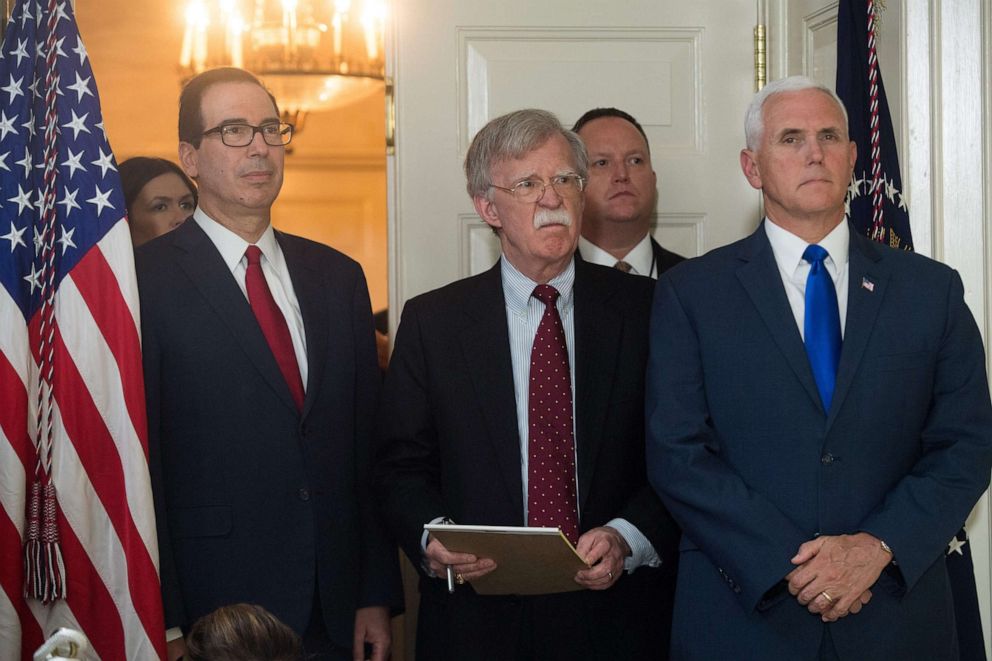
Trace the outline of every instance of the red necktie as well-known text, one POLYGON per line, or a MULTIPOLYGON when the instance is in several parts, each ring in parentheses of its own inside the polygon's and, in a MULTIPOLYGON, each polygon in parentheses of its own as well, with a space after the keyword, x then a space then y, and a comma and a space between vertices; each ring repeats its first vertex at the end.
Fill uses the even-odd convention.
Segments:
POLYGON ((535 337, 531 358, 529 405, 528 488, 528 525, 536 527, 558 527, 574 545, 578 541, 578 520, 575 475, 575 453, 571 383, 565 334, 556 304, 560 292, 549 285, 538 285, 532 295, 545 304, 545 311, 535 337))
POLYGON ((255 245, 249 245, 246 251, 247 262, 246 277, 246 287, 250 305, 283 376, 288 385, 298 410, 303 410, 304 391, 297 360, 286 320, 274 299, 263 274, 260 262, 261 250, 255 245))

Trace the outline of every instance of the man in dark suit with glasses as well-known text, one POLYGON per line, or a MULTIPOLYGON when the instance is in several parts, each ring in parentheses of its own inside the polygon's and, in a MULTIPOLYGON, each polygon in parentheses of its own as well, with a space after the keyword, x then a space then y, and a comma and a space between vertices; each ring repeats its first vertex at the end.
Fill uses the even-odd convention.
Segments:
POLYGON ((303 636, 307 652, 321 659, 353 659, 352 650, 370 646, 373 660, 384 661, 390 652, 389 607, 400 603, 397 559, 374 510, 368 486, 369 440, 379 381, 368 292, 361 266, 331 248, 273 230, 270 209, 282 186, 285 146, 292 139, 293 127, 281 121, 275 100, 254 76, 239 69, 217 69, 195 76, 182 91, 179 116, 180 160, 185 172, 198 183, 199 199, 193 218, 172 232, 139 248, 136 258, 140 296, 151 465, 157 517, 166 626, 170 628, 170 659, 182 653, 181 631, 219 606, 243 601, 262 605, 303 636))

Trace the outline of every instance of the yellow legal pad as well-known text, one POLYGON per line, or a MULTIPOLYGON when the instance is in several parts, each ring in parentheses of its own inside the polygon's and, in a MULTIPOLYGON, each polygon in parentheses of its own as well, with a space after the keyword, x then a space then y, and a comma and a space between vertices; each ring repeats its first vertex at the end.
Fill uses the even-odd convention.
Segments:
POLYGON ((575 573, 588 567, 573 546, 558 528, 490 526, 443 524, 428 524, 423 527, 450 551, 473 554, 480 558, 492 558, 498 566, 494 571, 470 583, 477 593, 489 595, 529 595, 576 591, 585 589, 574 581, 575 573))

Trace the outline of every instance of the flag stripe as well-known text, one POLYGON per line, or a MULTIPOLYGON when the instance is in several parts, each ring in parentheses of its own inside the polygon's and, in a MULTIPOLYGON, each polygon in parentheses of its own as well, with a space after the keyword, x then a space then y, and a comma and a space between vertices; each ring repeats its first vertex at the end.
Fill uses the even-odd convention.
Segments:
MULTIPOLYGON (((145 416, 144 387, 141 371, 134 368, 141 365, 139 334, 130 310, 120 290, 106 287, 106 283, 116 278, 102 252, 102 246, 119 238, 107 236, 99 243, 100 249, 92 249, 77 265, 70 276, 83 302, 80 312, 85 311, 91 315, 99 331, 98 338, 106 342, 118 369, 118 379, 123 385, 124 404, 133 427, 136 420, 143 422, 145 416)), ((141 429, 136 430, 142 453, 147 461, 147 430, 141 425, 141 429)))
POLYGON ((0 408, 0 427, 10 440, 17 454, 26 465, 28 456, 31 451, 27 425, 28 398, 26 388, 30 362, 28 346, 28 332, 16 304, 9 295, 6 289, 0 287, 0 320, 11 320, 3 323, 0 331, 0 401, 4 403, 0 408))
MULTIPOLYGON (((30 652, 37 648, 43 641, 41 630, 37 622, 32 616, 23 597, 23 566, 19 559, 22 553, 20 528, 24 519, 24 473, 21 461, 14 453, 4 434, 0 431, 0 466, 2 466, 0 504, 0 558, 4 559, 0 564, 0 659, 16 659, 23 643, 24 653, 23 658, 30 658, 30 652)), ((8 375, 0 372, 0 379, 6 379, 8 375)), ((0 364, 5 363, 0 356, 0 364)))
MULTIPOLYGON (((118 606, 108 590, 103 577, 75 533, 74 527, 60 511, 59 521, 63 555, 67 565, 73 568, 68 574, 68 591, 66 604, 72 616, 90 640, 93 650, 100 658, 108 660, 137 658, 128 655, 124 642, 124 624, 121 620, 118 606)), ((109 548, 102 548, 92 557, 109 561, 109 548)), ((90 520, 87 527, 91 532, 94 524, 90 520)), ((59 446, 68 446, 72 444, 64 443, 59 446)), ((63 612, 62 617, 69 615, 63 612)), ((55 628, 51 626, 49 633, 55 628)), ((86 526, 79 527, 85 530, 86 526)))
MULTIPOLYGON (((63 462, 73 453, 79 466, 69 470, 59 467, 56 484, 61 492, 60 478, 75 481, 67 492, 96 496, 103 505, 103 510, 81 509, 78 530, 91 529, 102 522, 98 514, 106 514, 109 527, 100 534, 93 535, 93 545, 83 543, 100 567, 100 573, 114 579, 107 582, 121 590, 127 584, 131 592, 118 595, 118 599, 133 601, 139 621, 131 623, 146 630, 148 637, 154 640, 156 628, 161 626, 161 612, 157 592, 148 590, 147 586, 157 584, 157 567, 131 515, 125 491, 127 479, 113 439, 107 429, 85 381, 81 377, 64 344, 60 327, 56 324, 56 370, 55 395, 66 440, 86 438, 86 442, 57 442, 57 450, 63 462), (91 482, 84 483, 83 478, 88 476, 91 482), (113 575, 124 572, 126 577, 113 575)), ((73 504, 61 499, 61 507, 68 517, 73 504)), ((120 614, 126 620, 136 614, 130 608, 120 614)), ((62 289, 67 292, 68 281, 64 281, 62 289)), ((124 455, 134 459, 134 451, 124 455)))
POLYGON ((0 628, 0 659, 14 659, 20 657, 23 643, 24 658, 30 658, 30 654, 43 640, 41 630, 23 598, 22 531, 25 513, 25 468, 29 463, 32 452, 27 426, 28 399, 25 383, 28 362, 27 333, 16 306, 5 288, 0 287, 0 319, 13 319, 12 323, 5 323, 0 331, 0 405, 0 559, 0 628))
MULTIPOLYGON (((72 327, 75 332, 62 338, 71 357, 71 363, 78 372, 81 384, 100 384, 99 388, 90 387, 89 396, 95 401, 93 409, 100 418, 101 430, 111 440, 123 467, 122 475, 127 497, 126 503, 137 509, 153 507, 145 446, 134 423, 135 415, 144 427, 144 399, 141 373, 135 368, 121 370, 106 340, 109 336, 100 332, 97 319, 90 313, 95 310, 84 301, 75 272, 64 281, 60 290, 57 320, 60 328, 72 327), (141 397, 131 415, 127 415, 127 387, 123 384, 129 381, 132 387, 141 389, 141 397)), ((137 523, 146 547, 153 548, 156 533, 153 521, 140 518, 137 523)), ((130 361, 140 360, 140 354, 132 347, 130 361)), ((89 263, 106 264, 101 259, 89 263)), ((91 259, 88 255, 80 264, 91 259)), ((99 306, 96 310, 102 310, 107 306, 99 306)))
MULTIPOLYGON (((98 243, 104 258, 107 262, 116 280, 117 288, 120 292, 122 301, 128 306, 132 324, 135 328, 140 329, 140 309, 137 282, 134 276, 134 252, 128 223, 125 216, 120 221, 112 227, 98 243)), ((140 334, 137 338, 140 347, 140 334)))

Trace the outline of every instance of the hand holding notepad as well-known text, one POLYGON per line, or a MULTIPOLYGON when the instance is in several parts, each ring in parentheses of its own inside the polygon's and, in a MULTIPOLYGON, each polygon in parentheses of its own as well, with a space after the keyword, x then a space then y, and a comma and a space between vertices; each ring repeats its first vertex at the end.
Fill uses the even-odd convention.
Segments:
POLYGON ((510 594, 529 595, 584 590, 575 580, 576 573, 589 567, 565 536, 556 528, 505 527, 501 526, 472 526, 448 524, 428 524, 424 528, 450 551, 470 554, 496 561, 496 570, 472 580, 472 587, 480 594, 510 594))

